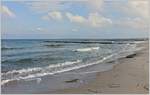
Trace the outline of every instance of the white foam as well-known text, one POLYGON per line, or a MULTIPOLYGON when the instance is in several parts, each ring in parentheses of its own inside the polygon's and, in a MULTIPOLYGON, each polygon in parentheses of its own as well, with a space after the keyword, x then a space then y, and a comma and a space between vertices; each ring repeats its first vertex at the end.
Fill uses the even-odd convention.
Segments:
POLYGON ((85 52, 89 51, 98 50, 100 48, 98 47, 92 47, 88 48, 82 48, 74 50, 74 51, 81 52, 85 52))
POLYGON ((78 61, 73 61, 61 63, 55 65, 51 65, 44 67, 40 67, 32 68, 17 70, 10 71, 6 73, 2 73, 2 77, 8 77, 8 79, 6 80, 3 79, 1 83, 1 85, 2 85, 8 82, 16 80, 25 79, 31 79, 35 77, 46 76, 44 75, 51 74, 51 75, 54 74, 55 71, 56 73, 57 68, 60 68, 64 66, 67 66, 75 64, 81 62, 81 60, 76 60, 78 61), (52 70, 55 69, 56 69, 56 70, 52 70))
POLYGON ((134 41, 135 44, 144 43, 148 42, 146 41, 134 41))

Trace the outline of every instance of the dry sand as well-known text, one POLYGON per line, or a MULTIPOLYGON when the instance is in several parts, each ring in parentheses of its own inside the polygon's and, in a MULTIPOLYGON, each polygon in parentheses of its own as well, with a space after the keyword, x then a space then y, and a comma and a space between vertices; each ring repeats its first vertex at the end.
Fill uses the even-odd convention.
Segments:
POLYGON ((148 43, 144 43, 146 44, 139 44, 145 47, 146 48, 136 53, 138 54, 132 58, 123 58, 116 61, 120 63, 121 64, 116 65, 112 70, 104 72, 98 73, 97 72, 96 79, 85 85, 81 86, 77 88, 72 88, 60 90, 52 93, 72 94, 90 94, 94 93, 109 94, 132 94, 130 93, 139 94, 148 94, 149 92, 149 52, 148 43))

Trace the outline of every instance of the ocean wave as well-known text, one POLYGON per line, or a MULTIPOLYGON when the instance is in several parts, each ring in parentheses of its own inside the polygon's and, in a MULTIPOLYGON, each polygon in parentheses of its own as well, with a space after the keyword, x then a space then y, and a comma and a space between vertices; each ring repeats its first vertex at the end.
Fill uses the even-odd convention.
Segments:
POLYGON ((2 81, 1 83, 2 85, 11 81, 23 79, 27 79, 37 77, 43 76, 49 74, 54 74, 58 71, 56 70, 60 70, 66 68, 68 66, 79 63, 80 62, 82 61, 80 60, 76 60, 78 61, 72 61, 61 63, 59 63, 55 65, 51 65, 44 67, 40 67, 32 68, 17 70, 9 71, 5 73, 0 74, 2 75, 2 81))
POLYGON ((85 52, 89 51, 98 50, 100 48, 98 47, 92 47, 88 48, 82 48, 74 50, 74 51, 79 52, 85 52))
POLYGON ((144 43, 148 42, 146 41, 134 41, 135 44, 144 43))

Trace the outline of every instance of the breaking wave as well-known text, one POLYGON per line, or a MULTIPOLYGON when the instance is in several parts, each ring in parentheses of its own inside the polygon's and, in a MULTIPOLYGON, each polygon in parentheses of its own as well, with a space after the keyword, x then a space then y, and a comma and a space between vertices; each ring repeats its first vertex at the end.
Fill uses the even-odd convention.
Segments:
POLYGON ((81 62, 81 60, 76 60, 78 61, 73 61, 69 62, 59 63, 55 65, 51 65, 44 67, 38 67, 25 69, 17 70, 10 71, 6 73, 2 73, 2 81, 1 83, 2 85, 6 83, 11 81, 23 79, 27 79, 31 78, 38 77, 50 74, 51 75, 59 72, 63 72, 63 69, 67 68, 71 66, 81 62))
POLYGON ((74 51, 79 52, 85 52, 89 51, 98 50, 100 48, 98 47, 92 47, 88 48, 82 48, 74 50, 74 51))

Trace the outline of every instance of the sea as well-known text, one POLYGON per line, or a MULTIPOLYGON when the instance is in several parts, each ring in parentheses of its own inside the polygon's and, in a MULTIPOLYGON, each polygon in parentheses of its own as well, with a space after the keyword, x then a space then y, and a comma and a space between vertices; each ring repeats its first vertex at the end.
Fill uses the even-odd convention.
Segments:
MULTIPOLYGON (((137 48, 137 44, 140 43, 144 42, 146 40, 140 39, 6 39, 2 39, 1 42, 1 80, 2 92, 5 93, 9 92, 10 93, 14 92, 17 93, 26 93, 24 92, 32 93, 33 90, 29 91, 28 90, 24 91, 25 88, 29 88, 29 85, 31 88, 31 81, 36 81, 36 86, 40 84, 37 83, 42 83, 42 81, 44 81, 43 77, 49 76, 60 75, 66 72, 72 72, 73 70, 77 71, 79 68, 82 72, 76 72, 76 74, 80 74, 85 71, 80 69, 87 68, 86 73, 95 72, 100 72, 109 70, 113 67, 114 63, 110 65, 110 61, 112 61, 126 56, 130 54, 132 54, 138 50, 142 49, 141 48, 137 48), (88 67, 93 66, 98 64, 100 66, 95 69, 91 69, 88 67), (22 88, 22 90, 17 90, 17 89, 22 88), (17 84, 17 88, 15 89, 15 88, 17 84), (13 86, 15 90, 13 91, 13 86), (26 83, 21 83, 24 82, 26 83)), ((36 87, 35 86, 36 90, 41 89, 36 87)))

